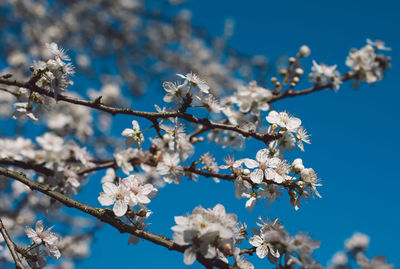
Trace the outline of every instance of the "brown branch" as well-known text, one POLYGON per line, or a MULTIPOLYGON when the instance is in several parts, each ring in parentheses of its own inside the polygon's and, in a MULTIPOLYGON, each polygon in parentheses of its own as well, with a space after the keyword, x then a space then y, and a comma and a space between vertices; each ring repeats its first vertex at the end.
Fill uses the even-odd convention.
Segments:
MULTIPOLYGON (((128 233, 161 246, 165 247, 165 248, 183 253, 187 246, 181 246, 175 243, 170 239, 164 236, 144 231, 126 223, 115 217, 111 210, 92 207, 51 189, 49 185, 33 181, 25 176, 23 173, 19 173, 2 167, 0 167, 0 174, 10 178, 12 178, 26 185, 32 189, 40 192, 58 201, 68 207, 74 208, 80 211, 93 216, 101 221, 110 225, 117 229, 121 233, 128 233)), ((206 259, 198 253, 197 260, 208 269, 214 266, 221 268, 230 268, 230 265, 222 261, 218 261, 217 259, 206 259)))
MULTIPOLYGON (((314 86, 307 89, 296 91, 291 90, 293 89, 288 89, 288 90, 284 92, 274 96, 269 100, 269 103, 275 102, 275 101, 289 97, 294 97, 311 93, 319 91, 326 89, 332 89, 334 84, 330 83, 329 84, 323 85, 317 86, 319 85, 314 85, 314 86)), ((353 75, 349 75, 351 74, 347 73, 343 75, 343 76, 340 80, 343 82, 353 79, 357 76, 353 75)))
MULTIPOLYGON (((212 129, 212 128, 206 126, 202 126, 200 127, 192 133, 189 136, 189 141, 193 142, 193 138, 212 129)), ((226 124, 229 122, 227 121, 229 120, 225 119, 218 123, 226 124)))
MULTIPOLYGON (((28 162, 18 161, 7 159, 0 159, 0 164, 11 165, 21 168, 26 169, 31 169, 43 174, 47 176, 52 176, 56 173, 54 171, 43 166, 39 164, 35 164, 28 162)), ((233 181, 240 175, 234 174, 224 174, 211 172, 202 170, 192 165, 190 166, 183 166, 182 168, 185 172, 189 173, 193 173, 199 175, 209 178, 218 178, 222 180, 233 181)), ((96 159, 91 161, 100 164, 95 166, 81 169, 76 173, 81 176, 82 176, 88 173, 118 166, 114 159, 96 159)), ((296 184, 290 181, 285 181, 281 183, 277 183, 271 180, 264 179, 263 182, 269 184, 273 184, 281 186, 288 189, 294 189, 296 184)), ((133 165, 139 165, 142 163, 152 166, 156 166, 158 164, 151 160, 145 160, 138 158, 132 158, 129 162, 133 165)), ((258 185, 252 182, 249 176, 243 176, 242 174, 242 179, 248 181, 254 188, 258 185)))
POLYGON ((0 232, 2 235, 4 239, 13 258, 15 264, 15 268, 20 269, 24 269, 24 267, 17 252, 15 243, 13 242, 9 236, 7 231, 0 217, 0 232))
POLYGON ((10 165, 21 168, 31 170, 33 170, 38 173, 47 176, 52 176, 54 175, 54 171, 42 165, 33 163, 34 162, 28 162, 10 159, 11 158, 3 158, 5 159, 0 159, 0 164, 5 165, 10 165))
MULTIPOLYGON (((105 105, 99 100, 88 100, 82 99, 60 94, 57 95, 57 100, 88 107, 115 115, 120 114, 130 115, 144 118, 149 120, 154 123, 154 121, 160 118, 166 119, 172 117, 172 118, 177 117, 192 123, 200 124, 210 129, 219 129, 233 131, 247 138, 252 137, 263 142, 267 145, 272 141, 280 137, 278 134, 263 134, 245 130, 237 126, 233 125, 213 122, 206 118, 198 118, 191 114, 179 111, 167 112, 148 112, 138 111, 128 108, 118 108, 105 105)), ((0 77, 0 84, 25 88, 38 93, 55 99, 55 93, 40 87, 33 83, 35 76, 27 82, 7 79, 0 77)))

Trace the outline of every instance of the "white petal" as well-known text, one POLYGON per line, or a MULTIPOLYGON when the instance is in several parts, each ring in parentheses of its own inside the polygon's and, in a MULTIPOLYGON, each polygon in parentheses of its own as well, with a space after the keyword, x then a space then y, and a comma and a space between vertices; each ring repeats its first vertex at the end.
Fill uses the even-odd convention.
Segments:
POLYGON ((275 111, 271 111, 267 117, 266 118, 267 121, 272 124, 277 124, 280 118, 279 115, 279 113, 275 111))
POLYGON ((218 215, 222 216, 226 215, 226 212, 224 206, 220 204, 217 204, 213 209, 213 210, 217 216, 218 215))
POLYGON ((56 244, 59 239, 54 233, 49 233, 48 236, 47 234, 43 240, 44 241, 49 245, 56 245, 56 244))
POLYGON ((116 216, 119 217, 124 216, 128 208, 127 203, 123 200, 117 200, 115 204, 114 203, 113 211, 116 216))
POLYGON ((163 99, 163 101, 169 103, 173 101, 174 95, 169 93, 165 95, 163 99))
POLYGON ((211 245, 207 245, 206 253, 204 254, 205 253, 201 253, 203 254, 205 258, 210 259, 215 258, 216 254, 216 249, 215 247, 211 245))
POLYGON ((249 209, 247 210, 252 211, 254 207, 256 202, 256 198, 255 197, 251 197, 251 198, 247 200, 245 205, 246 209, 249 209))
POLYGON ((256 248, 256 253, 258 257, 262 259, 265 258, 265 257, 268 253, 268 249, 266 245, 262 245, 256 248))
POLYGON ((127 128, 125 129, 124 130, 121 134, 123 136, 129 136, 133 134, 134 132, 134 130, 132 129, 127 128))
POLYGON ((43 222, 44 221, 40 220, 36 223, 36 232, 42 232, 44 227, 43 226, 43 222))
POLYGON ((290 130, 296 129, 296 128, 300 127, 301 123, 301 120, 297 118, 294 117, 290 119, 288 123, 287 128, 290 130))
POLYGON ((25 232, 29 238, 34 238, 32 237, 37 236, 37 234, 31 227, 26 227, 25 230, 25 232))
POLYGON ((262 149, 258 151, 256 155, 256 159, 261 163, 263 163, 267 161, 268 159, 268 149, 262 149))
POLYGON ((111 182, 107 182, 103 184, 103 188, 104 192, 105 193, 109 195, 115 195, 118 191, 118 189, 116 185, 111 182))
POLYGON ((273 181, 275 177, 276 174, 274 170, 270 168, 267 168, 265 171, 265 175, 267 180, 271 180, 273 181))
POLYGON ((280 175, 276 173, 275 176, 274 181, 279 184, 283 182, 284 178, 280 175))
POLYGON ((104 193, 100 193, 100 197, 99 195, 98 200, 102 206, 108 206, 113 204, 115 200, 114 197, 108 195, 104 193))
POLYGON ((185 76, 181 74, 175 74, 178 76, 184 79, 187 79, 186 76, 185 76))
POLYGON ((246 159, 243 160, 244 164, 249 168, 253 168, 258 167, 259 163, 254 160, 246 158, 246 159))
POLYGON ((280 257, 280 253, 279 253, 278 249, 277 249, 273 247, 269 247, 269 250, 272 256, 276 257, 274 258, 278 258, 280 257))
POLYGON ((145 195, 141 194, 140 193, 137 197, 137 201, 138 199, 139 203, 146 204, 150 203, 151 200, 145 195))
POLYGON ((256 235, 254 236, 249 239, 249 243, 254 246, 257 247, 261 246, 262 245, 264 241, 263 240, 260 236, 256 235))
POLYGON ((250 178, 254 183, 259 184, 261 183, 264 177, 264 171, 260 169, 257 169, 252 172, 251 171, 250 178))
POLYGON ((154 188, 153 185, 149 184, 147 184, 143 186, 140 191, 141 193, 147 195, 152 192, 154 188))
POLYGON ((190 247, 186 249, 184 253, 184 263, 187 265, 189 265, 193 264, 196 259, 196 253, 194 251, 193 247, 190 247))
POLYGON ((139 131, 140 129, 140 127, 137 121, 135 120, 132 121, 133 130, 139 131))
POLYGON ((59 250, 56 245, 46 245, 46 246, 48 249, 51 256, 57 259, 60 258, 61 255, 59 250))
POLYGON ((173 83, 168 81, 164 81, 166 82, 163 82, 163 86, 164 90, 170 93, 174 93, 176 90, 176 85, 173 83))
POLYGON ((187 225, 189 221, 190 220, 186 217, 182 216, 175 216, 174 219, 177 224, 182 225, 187 225))

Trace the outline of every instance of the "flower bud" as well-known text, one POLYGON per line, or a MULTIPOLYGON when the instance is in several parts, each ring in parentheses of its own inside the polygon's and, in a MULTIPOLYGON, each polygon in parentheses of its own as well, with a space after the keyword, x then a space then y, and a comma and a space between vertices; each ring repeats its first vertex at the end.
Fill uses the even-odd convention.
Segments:
POLYGON ((309 56, 311 52, 309 47, 305 45, 301 46, 301 47, 299 51, 301 57, 307 57, 309 56))
POLYGON ((304 70, 301 68, 299 67, 295 69, 295 71, 296 75, 300 76, 304 74, 304 70))

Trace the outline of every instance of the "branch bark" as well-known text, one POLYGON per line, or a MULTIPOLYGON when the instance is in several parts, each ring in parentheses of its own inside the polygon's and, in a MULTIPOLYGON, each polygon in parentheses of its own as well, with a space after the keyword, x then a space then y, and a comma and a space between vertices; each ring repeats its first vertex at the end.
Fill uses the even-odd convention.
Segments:
POLYGON ((0 232, 2 235, 4 239, 11 254, 15 264, 15 268, 18 269, 24 269, 25 267, 23 265, 17 252, 15 243, 12 241, 0 217, 0 232))
MULTIPOLYGON (((80 211, 93 216, 101 221, 110 225, 117 229, 121 233, 128 233, 166 248, 170 250, 177 251, 183 253, 187 247, 178 245, 168 238, 164 236, 137 229, 132 225, 126 223, 115 217, 112 210, 96 208, 82 203, 58 192, 51 190, 50 185, 38 183, 26 177, 23 173, 19 173, 2 167, 0 167, 0 175, 15 179, 31 188, 32 189, 40 192, 58 201, 68 207, 74 208, 80 211)), ((230 265, 222 261, 215 259, 207 259, 198 254, 196 259, 207 268, 215 266, 219 268, 231 268, 230 265)))

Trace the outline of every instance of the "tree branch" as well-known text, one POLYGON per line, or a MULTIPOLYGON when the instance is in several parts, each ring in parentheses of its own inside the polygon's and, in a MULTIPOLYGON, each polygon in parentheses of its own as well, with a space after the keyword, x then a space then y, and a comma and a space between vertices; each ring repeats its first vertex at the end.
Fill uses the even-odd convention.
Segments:
POLYGON ((4 239, 13 258, 15 265, 16 268, 19 269, 24 269, 24 267, 17 252, 15 244, 11 239, 9 236, 7 231, 0 217, 0 231, 4 239))
MULTIPOLYGON (((51 190, 50 185, 35 182, 26 177, 23 173, 19 173, 2 167, 0 167, 0 174, 17 180, 22 183, 28 186, 32 189, 40 192, 54 199, 67 206, 80 210, 80 211, 95 217, 101 221, 110 225, 117 229, 121 233, 128 233, 151 242, 158 245, 165 247, 165 248, 183 253, 187 246, 181 246, 175 243, 170 239, 162 235, 155 234, 142 230, 138 229, 131 225, 127 224, 115 217, 111 210, 96 208, 82 203, 58 192, 51 190)), ((230 265, 216 259, 206 259, 198 253, 197 260, 207 268, 211 268, 212 266, 216 266, 219 268, 230 268, 230 265)))
MULTIPOLYGON (((284 92, 274 96, 270 99, 269 103, 275 102, 275 101, 286 98, 290 97, 294 97, 311 93, 319 91, 326 89, 330 89, 334 88, 332 83, 328 84, 319 86, 315 85, 314 86, 307 89, 296 91, 291 90, 293 89, 289 89, 284 92)), ((350 75, 349 73, 345 73, 341 79, 339 79, 343 82, 353 79, 357 76, 353 75, 350 75)))
MULTIPOLYGON (((218 123, 213 122, 206 118, 198 118, 193 115, 183 112, 178 111, 168 112, 146 112, 133 110, 129 108, 118 108, 106 105, 96 100, 88 100, 72 97, 66 95, 58 94, 56 99, 59 101, 64 101, 73 104, 81 105, 112 114, 112 115, 121 114, 130 115, 144 118, 150 120, 152 123, 159 118, 172 118, 177 117, 192 123, 200 124, 210 129, 219 129, 232 131, 238 133, 247 138, 252 137, 263 142, 267 145, 272 141, 280 137, 278 134, 263 134, 242 129, 240 127, 228 124, 218 123)), ((36 84, 32 83, 32 78, 27 82, 12 80, 0 77, 0 84, 25 88, 38 93, 55 99, 55 93, 37 86, 36 84)))

